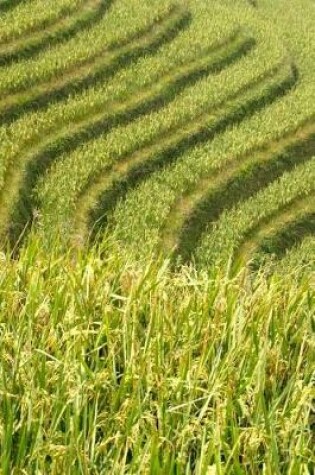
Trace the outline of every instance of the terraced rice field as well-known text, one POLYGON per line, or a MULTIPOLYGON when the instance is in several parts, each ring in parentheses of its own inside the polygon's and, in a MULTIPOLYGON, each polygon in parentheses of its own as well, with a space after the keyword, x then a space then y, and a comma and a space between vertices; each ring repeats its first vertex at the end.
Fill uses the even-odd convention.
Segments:
POLYGON ((45 473, 259 474, 306 474, 314 471, 311 394, 314 342, 315 192, 315 3, 311 0, 0 0, 0 236, 2 249, 0 338, 3 362, 0 366, 0 473, 45 473), (235 377, 239 367, 243 383, 235 377))

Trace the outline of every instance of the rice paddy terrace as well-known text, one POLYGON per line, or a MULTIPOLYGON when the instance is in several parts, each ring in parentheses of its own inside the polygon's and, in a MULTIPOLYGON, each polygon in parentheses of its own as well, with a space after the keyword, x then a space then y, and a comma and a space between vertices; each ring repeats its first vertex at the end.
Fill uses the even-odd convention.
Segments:
POLYGON ((315 131, 314 71, 315 65, 314 3, 308 0, 248 2, 160 1, 61 0, 54 2, 34 1, 0 2, 0 178, 1 188, 0 203, 2 240, 18 247, 24 244, 30 229, 40 234, 44 247, 58 233, 65 244, 91 245, 108 238, 126 257, 141 261, 156 252, 171 257, 178 263, 194 261, 202 267, 225 263, 232 257, 237 265, 271 255, 278 261, 296 253, 308 263, 314 251, 315 131))
POLYGON ((314 376, 315 154, 315 0, 0 0, 0 474, 33 474, 274 475, 305 475, 314 473, 314 376))

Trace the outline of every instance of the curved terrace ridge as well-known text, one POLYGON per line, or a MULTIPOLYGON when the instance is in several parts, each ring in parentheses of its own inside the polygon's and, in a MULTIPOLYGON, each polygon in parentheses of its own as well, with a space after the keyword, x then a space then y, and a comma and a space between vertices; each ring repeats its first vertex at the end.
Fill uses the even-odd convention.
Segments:
MULTIPOLYGON (((1 41, 0 42, 0 49, 7 47, 9 48, 17 42, 22 41, 28 42, 31 38, 37 34, 43 33, 45 29, 52 29, 57 28, 62 21, 75 14, 77 9, 77 5, 73 5, 63 5, 58 14, 54 17, 48 17, 44 18, 37 22, 35 22, 28 28, 24 31, 22 30, 16 33, 13 39, 11 36, 1 41)), ((5 10, 1 10, 1 4, 5 9, 6 1, 2 5, 0 2, 0 15, 2 11, 8 11, 12 9, 25 2, 25 0, 20 1, 16 0, 9 0, 10 5, 5 10)), ((83 6, 85 0, 80 0, 83 6)), ((31 10, 30 13, 31 16, 31 10)))
MULTIPOLYGON (((217 48, 211 48, 211 54, 206 54, 191 64, 187 69, 181 67, 179 71, 174 71, 164 75, 159 82, 149 87, 139 95, 121 103, 111 103, 106 107, 98 107, 69 127, 67 122, 64 127, 59 128, 48 137, 43 137, 43 142, 37 142, 29 147, 22 149, 5 174, 5 185, 1 192, 2 212, 2 223, 6 222, 9 210, 12 206, 12 197, 16 195, 17 190, 21 185, 21 179, 24 184, 20 190, 20 207, 15 208, 13 215, 20 215, 19 223, 21 223, 21 217, 24 216, 23 225, 32 217, 31 208, 32 196, 31 192, 35 186, 40 176, 61 154, 68 152, 93 139, 109 131, 117 125, 127 123, 139 116, 160 108, 173 99, 175 92, 173 88, 174 84, 183 89, 197 80, 209 71, 213 71, 224 66, 223 62, 213 59, 224 45, 220 43, 217 48), (22 164, 20 168, 16 167, 18 161, 22 164)), ((172 39, 186 24, 179 22, 175 31, 173 23, 171 35, 172 39)), ((152 37, 153 48, 148 50, 150 55, 155 54, 157 50, 156 37, 152 37)), ((171 41, 171 37, 167 37, 167 41, 171 41)), ((146 44, 147 49, 150 44, 146 44)))
POLYGON ((266 143, 258 149, 249 151, 245 156, 232 161, 224 170, 219 169, 212 175, 204 178, 185 196, 180 200, 172 210, 168 220, 172 225, 164 230, 164 244, 169 251, 175 247, 175 254, 180 256, 183 261, 189 261, 193 256, 194 250, 198 245, 205 231, 209 232, 222 213, 249 198, 278 178, 285 172, 292 170, 298 164, 306 162, 313 157, 315 144, 315 125, 313 121, 307 123, 296 131, 285 135, 281 139, 266 143))
POLYGON ((275 73, 273 69, 268 87, 268 72, 265 78, 260 78, 260 85, 255 79, 250 87, 248 83, 245 95, 242 90, 233 100, 220 105, 216 112, 217 120, 209 120, 209 116, 214 110, 206 112, 195 118, 179 129, 157 138, 153 144, 124 158, 110 171, 104 170, 95 185, 97 192, 96 205, 94 200, 94 205, 90 211, 89 228, 93 230, 92 234, 93 240, 107 224, 109 215, 119 202, 126 196, 129 191, 137 186, 154 172, 176 161, 187 149, 210 140, 217 134, 225 131, 228 126, 239 123, 262 108, 286 94, 296 83, 297 79, 292 69, 285 77, 277 78, 284 73, 280 70, 275 73), (262 91, 252 98, 245 98, 251 90, 255 91, 260 86, 262 91))
MULTIPOLYGON (((164 75, 155 83, 127 101, 110 104, 109 109, 105 108, 106 112, 97 113, 86 117, 77 124, 72 126, 70 132, 67 125, 64 134, 60 131, 50 137, 48 143, 44 142, 40 151, 40 144, 36 144, 34 152, 29 151, 23 161, 28 164, 27 168, 19 194, 20 198, 18 204, 11 220, 11 241, 15 239, 19 231, 13 233, 12 228, 22 230, 28 221, 32 220, 33 210, 37 208, 37 204, 32 201, 33 191, 38 180, 58 157, 65 153, 69 153, 83 144, 109 132, 114 127, 127 124, 143 115, 157 111, 171 102, 180 91, 194 84, 204 76, 217 73, 250 50, 254 44, 252 40, 240 37, 237 35, 228 42, 221 43, 217 48, 211 48, 209 54, 207 51, 199 58, 173 70, 164 75)), ((11 177, 15 172, 16 166, 12 166, 11 171, 11 177)), ((6 179, 7 185, 11 181, 6 179)))
POLYGON ((103 52, 88 59, 81 64, 74 65, 61 76, 34 86, 30 90, 27 85, 21 91, 4 96, 0 103, 0 124, 9 124, 28 112, 45 108, 50 104, 62 101, 72 94, 80 93, 89 87, 94 86, 114 76, 118 71, 139 58, 157 51, 164 43, 172 41, 180 29, 185 28, 190 21, 190 16, 188 12, 174 7, 171 12, 166 15, 139 32, 121 45, 117 45, 112 48, 107 44, 103 52))
POLYGON ((314 234, 315 230, 315 192, 294 198, 288 205, 282 207, 278 210, 257 223, 257 225, 245 236, 243 241, 237 248, 234 253, 233 262, 236 269, 241 265, 245 265, 249 263, 253 269, 258 269, 264 261, 263 254, 273 254, 280 258, 284 256, 285 252, 295 245, 302 241, 305 236, 314 234))
POLYGON ((0 44, 0 66, 4 66, 20 60, 30 58, 41 52, 58 44, 67 41, 84 30, 99 22, 115 1, 113 0, 89 0, 80 4, 80 7, 60 18, 55 23, 36 32, 21 37, 9 43, 0 44))

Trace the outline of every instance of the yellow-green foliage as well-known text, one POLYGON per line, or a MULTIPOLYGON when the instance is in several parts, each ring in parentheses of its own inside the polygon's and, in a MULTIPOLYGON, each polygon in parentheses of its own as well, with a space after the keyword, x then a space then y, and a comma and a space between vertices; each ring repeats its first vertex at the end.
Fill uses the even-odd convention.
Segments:
POLYGON ((0 432, 0 461, 2 473, 13 473, 13 469, 32 473, 75 474, 84 473, 235 474, 311 473, 313 448, 310 426, 313 396, 312 372, 314 368, 313 338, 315 305, 314 283, 306 279, 296 283, 295 273, 267 280, 262 274, 253 284, 243 273, 232 279, 221 273, 197 273, 190 269, 173 274, 166 262, 150 262, 138 271, 114 254, 104 257, 109 248, 83 254, 73 251, 62 255, 42 252, 41 241, 33 240, 17 260, 2 260, 0 276, 1 288, 0 324, 1 338, 0 389, 1 393, 0 432))
POLYGON ((22 474, 283 475, 309 475, 315 471, 314 447, 315 209, 315 13, 313 0, 0 0, 0 475, 22 474))

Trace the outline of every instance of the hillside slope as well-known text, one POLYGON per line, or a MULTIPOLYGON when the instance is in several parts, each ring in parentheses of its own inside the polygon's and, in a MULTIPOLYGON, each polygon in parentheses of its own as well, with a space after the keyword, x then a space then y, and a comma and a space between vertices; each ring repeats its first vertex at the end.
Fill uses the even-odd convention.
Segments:
POLYGON ((315 2, 309 0, 0 0, 0 474, 103 474, 204 475, 313 474, 315 466, 314 450, 315 178, 315 2))

